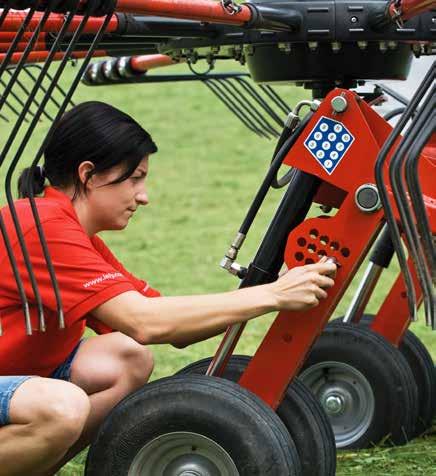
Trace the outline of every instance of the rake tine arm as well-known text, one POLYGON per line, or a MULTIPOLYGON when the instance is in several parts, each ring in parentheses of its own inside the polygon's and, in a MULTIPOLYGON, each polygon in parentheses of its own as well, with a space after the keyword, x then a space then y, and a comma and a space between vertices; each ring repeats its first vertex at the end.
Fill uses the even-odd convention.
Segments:
MULTIPOLYGON (((15 107, 11 105, 9 101, 5 101, 5 105, 16 115, 18 116, 21 114, 20 113, 15 107)), ((20 98, 12 91, 11 94, 16 100, 16 101, 22 105, 24 105, 24 104, 20 98)), ((0 80, 0 84, 5 87, 7 86, 5 82, 1 79, 0 80)), ((27 121, 29 120, 25 119, 26 122, 29 122, 27 121)))
POLYGON ((430 315, 429 322, 434 330, 436 325, 435 306, 436 258, 436 248, 433 239, 433 235, 426 209, 419 177, 418 172, 418 166, 423 157, 422 153, 425 146, 434 133, 436 128, 436 115, 433 113, 428 122, 420 132, 416 141, 412 144, 405 166, 405 174, 412 205, 416 218, 419 242, 423 251, 423 262, 428 266, 424 268, 427 288, 428 289, 426 307, 427 312, 426 315, 430 315))
MULTIPOLYGON (((38 287, 25 243, 22 231, 16 213, 11 194, 10 187, 11 175, 13 170, 12 163, 7 172, 5 181, 6 195, 10 209, 11 216, 13 221, 18 240, 23 256, 24 262, 31 284, 37 306, 40 324, 45 326, 43 312, 42 302, 38 287)), ((0 155, 0 167, 2 164, 15 138, 19 128, 24 120, 31 103, 31 98, 28 99, 0 155)), ((23 53, 22 58, 10 79, 7 89, 8 93, 12 88, 12 86, 18 76, 25 59, 28 49, 30 52, 32 40, 36 39, 39 33, 39 27, 47 20, 49 13, 49 9, 41 18, 40 24, 33 34, 29 43, 29 48, 23 53)), ((23 302, 26 327, 26 333, 32 332, 29 319, 28 306, 27 300, 23 302)), ((0 101, 0 107, 6 101, 7 93, 5 92, 0 101)), ((6 232, 3 225, 2 234, 6 237, 6 232)), ((14 268, 12 260, 10 265, 14 268)), ((19 290, 21 285, 17 282, 19 290)), ((21 278, 19 280, 22 286, 21 278)))
MULTIPOLYGON (((36 82, 36 78, 35 77, 29 70, 29 66, 34 66, 32 65, 26 65, 23 69, 24 73, 25 73, 34 81, 32 82, 36 82)), ((56 107, 60 107, 60 105, 56 100, 55 98, 51 97, 50 96, 50 100, 54 103, 56 107)), ((41 82, 40 88, 43 93, 47 93, 47 89, 44 87, 42 83, 41 82)), ((48 113, 44 111, 44 115, 45 113, 52 122, 54 120, 53 119, 48 113)), ((51 83, 52 78, 47 71, 47 77, 51 83)))
MULTIPOLYGON (((24 84, 17 77, 16 81, 17 85, 23 90, 26 95, 26 97, 29 97, 30 92, 24 84)), ((12 89, 11 94, 24 108, 24 102, 15 94, 13 90, 12 89)), ((37 106, 35 107, 39 107, 39 105, 38 101, 34 98, 33 99, 33 103, 37 106)), ((44 111, 45 112, 43 112, 46 117, 51 120, 51 118, 49 114, 44 111)), ((12 71, 11 73, 10 69, 6 69, 6 71, 11 77, 12 75, 12 71)), ((29 113, 33 116, 34 114, 29 108, 29 113)))
POLYGON ((250 83, 244 78, 235 77, 235 79, 261 106, 274 121, 282 128, 284 122, 275 112, 269 105, 258 93, 250 83))
POLYGON ((250 99, 243 94, 235 85, 230 79, 225 79, 221 81, 232 89, 235 93, 234 97, 237 98, 242 107, 244 107, 249 115, 250 115, 254 118, 256 118, 260 128, 263 128, 265 134, 269 134, 277 138, 280 134, 277 130, 273 128, 267 120, 263 117, 261 113, 250 100, 250 99))
POLYGON ((217 79, 213 79, 209 81, 207 81, 214 85, 220 96, 219 97, 225 98, 233 107, 233 109, 238 111, 240 116, 244 117, 245 119, 260 136, 269 139, 269 136, 265 132, 265 131, 258 127, 256 123, 253 119, 241 106, 229 93, 223 85, 221 81, 217 79))
MULTIPOLYGON (((23 19, 22 23, 19 27, 17 32, 6 54, 2 55, 1 54, 0 72, 0 77, 2 76, 5 70, 10 63, 13 56, 15 50, 21 39, 35 12, 35 6, 29 10, 29 11, 23 19)), ((36 41, 35 34, 33 33, 29 41, 30 44, 36 41)), ((0 110, 3 104, 0 101, 0 110)), ((4 22, 7 21, 5 17, 4 22)), ((31 48, 30 46, 29 52, 31 48)))
POLYGON ((224 96, 222 94, 215 84, 212 80, 208 79, 203 81, 206 87, 208 87, 225 106, 250 130, 259 136, 263 138, 264 136, 250 121, 224 96))
MULTIPOLYGON (((50 13, 47 10, 41 18, 40 22, 33 33, 23 53, 19 53, 20 57, 17 63, 17 67, 16 67, 2 96, 0 99, 0 111, 7 98, 13 86, 17 79, 23 65, 25 64, 26 60, 33 48, 33 46, 37 39, 39 35, 40 28, 47 20, 50 13)), ((10 49, 2 59, 3 59, 2 63, 0 67, 0 75, 4 72, 4 68, 5 69, 9 62, 14 62, 14 58, 17 53, 13 53, 12 44, 10 49)), ((19 32, 24 32, 23 27, 19 32)), ((28 16, 32 13, 31 9, 28 16)))
MULTIPOLYGON (((12 175, 19 160, 30 138, 44 107, 53 91, 54 86, 59 79, 66 65, 72 51, 87 21, 88 15, 84 15, 81 23, 77 29, 65 54, 59 66, 35 116, 25 135, 9 168, 6 178, 6 195, 17 232, 19 237, 18 229, 21 232, 20 226, 14 205, 11 190, 11 183, 12 175)), ((75 12, 71 11, 66 19, 64 25, 55 41, 37 80, 31 92, 31 96, 36 93, 50 65, 69 24, 74 17, 75 12)), ((52 264, 49 256, 47 247, 43 245, 44 237, 38 220, 36 222, 38 232, 45 256, 46 261, 58 303, 60 303, 60 297, 52 264)), ((35 297, 38 303, 38 307, 40 319, 40 329, 45 331, 45 325, 42 304, 40 297, 38 302, 37 294, 35 292, 35 297)), ((27 250, 23 248, 24 242, 19 238, 20 243, 23 251, 23 255, 30 266, 27 250)), ((63 310, 58 308, 58 312, 60 323, 60 328, 64 326, 63 310)), ((33 286, 37 286, 33 273, 29 274, 33 286)), ((27 108, 30 104, 30 97, 26 104, 27 108)), ((20 127, 21 123, 19 120, 16 127, 20 127)), ((35 206, 36 216, 37 211, 35 206)))
MULTIPOLYGON (((434 105, 433 101, 430 101, 415 118, 405 137, 391 158, 389 169, 389 173, 394 197, 401 219, 401 224, 408 242, 410 252, 414 262, 425 298, 427 323, 433 322, 433 311, 429 305, 431 301, 431 279, 426 266, 426 261, 423 250, 421 246, 417 230, 409 203, 408 197, 403 182, 403 165, 409 150, 425 126, 432 113, 434 105)), ((433 88, 433 92, 436 92, 436 88, 433 88)))
POLYGON ((259 84, 259 86, 272 101, 287 115, 292 109, 292 108, 288 106, 276 92, 268 85, 259 84))
POLYGON ((406 110, 383 145, 379 153, 375 166, 375 176, 378 189, 380 194, 380 198, 384 208, 386 218, 398 259, 403 273, 406 286, 409 311, 412 318, 416 320, 416 296, 412 277, 408 268, 404 251, 402 246, 400 234, 396 220, 390 202, 384 176, 384 165, 389 152, 415 110, 434 80, 434 70, 430 69, 407 107, 406 110))
MULTIPOLYGON (((72 83, 56 116, 55 121, 49 131, 35 157, 32 163, 32 168, 36 167, 42 155, 47 144, 53 133, 55 124, 60 118, 69 104, 74 93, 88 65, 90 60, 110 22, 111 14, 108 13, 86 55, 72 83)), ((65 324, 61 298, 59 287, 51 260, 47 244, 42 229, 36 205, 31 187, 29 187, 29 199, 45 257, 50 275, 56 299, 57 305, 59 324, 59 328, 64 328, 65 324)), ((70 46, 74 47, 73 39, 70 46)), ((77 32, 77 34, 80 30, 80 25, 77 32)), ((85 26, 86 22, 82 25, 85 26)))
POLYGON ((408 188, 417 221, 417 225, 420 232, 419 234, 421 238, 426 257, 432 271, 432 277, 436 280, 436 249, 433 243, 431 228, 423 199, 423 195, 418 173, 418 166, 424 142, 426 143, 429 137, 434 134, 436 117, 433 115, 429 122, 430 126, 423 131, 425 134, 423 141, 418 141, 412 145, 411 150, 406 160, 406 168, 405 172, 408 188))

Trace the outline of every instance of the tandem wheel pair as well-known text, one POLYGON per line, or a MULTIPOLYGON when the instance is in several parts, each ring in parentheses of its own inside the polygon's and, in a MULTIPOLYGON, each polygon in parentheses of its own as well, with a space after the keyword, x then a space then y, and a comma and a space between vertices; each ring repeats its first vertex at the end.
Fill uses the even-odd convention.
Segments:
POLYGON ((222 378, 204 376, 212 359, 204 359, 189 365, 173 376, 153 382, 125 399, 116 407, 103 425, 89 452, 86 470, 86 476, 122 475, 140 476, 334 476, 336 469, 336 449, 354 449, 371 447, 375 444, 403 445, 430 428, 436 408, 436 375, 432 359, 424 345, 411 331, 407 331, 399 350, 368 328, 373 316, 365 315, 359 324, 345 324, 339 319, 330 322, 314 345, 299 375, 289 386, 276 413, 252 393, 236 384, 250 360, 248 356, 233 355, 222 378))

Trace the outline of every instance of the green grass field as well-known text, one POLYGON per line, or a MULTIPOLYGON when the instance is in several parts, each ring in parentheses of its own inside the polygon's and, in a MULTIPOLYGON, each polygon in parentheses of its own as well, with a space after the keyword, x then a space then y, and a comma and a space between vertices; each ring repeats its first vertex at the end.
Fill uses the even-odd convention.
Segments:
MULTIPOLYGON (((165 295, 177 295, 226 291, 237 287, 237 281, 219 268, 218 264, 236 232, 267 169, 275 143, 257 137, 244 128, 202 84, 180 83, 160 85, 135 85, 91 88, 81 85, 73 98, 77 102, 96 99, 109 102, 131 114, 151 133, 159 147, 159 153, 151 158, 148 184, 150 204, 135 216, 127 229, 118 233, 106 233, 104 238, 128 269, 147 280, 165 295)), ((402 448, 379 448, 358 452, 340 452, 338 458, 338 476, 370 474, 375 476, 421 474, 436 475, 436 433, 431 433, 402 448)), ((187 364, 214 353, 220 340, 216 338, 179 350, 166 346, 154 346, 156 365, 154 379, 170 375, 187 364)), ((248 264, 254 254, 281 195, 281 191, 273 191, 258 216, 239 257, 241 264, 248 264)), ((267 316, 255 320, 249 324, 237 348, 238 353, 253 354, 274 316, 267 316)), ((383 277, 367 310, 375 312, 382 301, 397 272, 395 265, 383 277)), ((420 322, 413 325, 413 330, 420 336, 436 360, 436 335, 423 325, 422 314, 420 322)), ((281 86, 277 88, 292 106, 310 93, 300 88, 281 86)), ((85 455, 81 454, 58 473, 62 476, 82 475, 85 455)), ((25 158, 30 159, 39 145, 49 122, 43 120, 25 152, 25 158)), ((0 140, 3 145, 13 124, 14 118, 7 110, 11 124, 2 123, 0 140)), ((335 316, 341 315, 346 308, 357 280, 338 307, 335 316)), ((63 84, 67 85, 74 70, 71 66, 63 84)), ((1 171, 2 181, 6 170, 4 166, 1 171)))

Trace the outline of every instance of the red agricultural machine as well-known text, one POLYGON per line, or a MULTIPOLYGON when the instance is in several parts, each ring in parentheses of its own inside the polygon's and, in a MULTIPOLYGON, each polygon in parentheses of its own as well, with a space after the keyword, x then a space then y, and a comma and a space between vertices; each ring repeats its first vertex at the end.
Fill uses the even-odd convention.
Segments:
MULTIPOLYGON (((9 163, 4 190, 12 211, 11 179, 32 132, 43 114, 55 122, 65 111, 80 80, 91 86, 156 82, 199 81, 208 87, 246 127, 260 136, 278 139, 270 166, 241 227, 220 265, 239 278, 242 287, 275 281, 284 263, 288 268, 317 261, 322 255, 334 258, 339 266, 335 285, 327 299, 311 311, 279 313, 253 357, 231 355, 244 330, 244 325, 229 327, 215 356, 190 365, 175 376, 153 382, 120 403, 106 420, 88 454, 86 475, 215 476, 334 476, 336 448, 364 448, 377 443, 405 444, 430 426, 436 410, 436 370, 427 349, 408 328, 423 302, 427 324, 435 330, 436 228, 436 204, 435 65, 434 61, 409 102, 382 84, 385 79, 406 79, 413 56, 436 54, 436 3, 431 0, 333 0, 262 1, 240 4, 230 0, 13 0, 0 2, 0 78, 3 89, 0 104, 17 117, 1 154, 0 167, 10 153, 19 131, 25 130, 9 163), (246 268, 237 263, 237 255, 269 188, 285 188, 282 200, 251 263, 246 268), (384 268, 396 254, 402 270, 375 316, 364 312, 384 268), (292 110, 274 88, 274 83, 294 83, 312 90, 313 99, 301 102, 292 110), (344 319, 328 321, 367 256, 369 263, 344 319), (371 107, 389 93, 405 104, 383 118, 371 107), (58 83, 70 58, 81 58, 77 74, 66 91, 58 83), (246 66, 247 73, 213 73, 213 66, 219 60, 235 60, 246 66), (190 74, 155 73, 148 71, 183 62, 189 65, 190 74), (378 83, 369 93, 355 89, 369 79, 378 83), (312 203, 321 205, 321 216, 306 218, 312 203), (198 74, 195 63, 205 59, 209 71, 198 74), (22 72, 32 79, 31 88, 19 81, 22 72), (98 55, 112 58, 90 64, 98 55), (398 114, 395 128, 387 121, 398 114), (290 169, 278 178, 282 164, 290 169), (50 116, 47 111, 48 104, 57 111, 50 116), (16 93, 26 91, 24 101, 16 93)), ((60 327, 64 326, 61 298, 33 198, 29 197, 58 302, 60 327)), ((17 218, 15 224, 40 313, 40 329, 44 329, 43 307, 17 218)), ((18 271, 14 274, 22 301, 26 328, 30 334, 28 303, 18 271)), ((46 139, 32 160, 35 168, 43 153, 46 139)), ((7 248, 9 243, 0 215, 0 225, 7 248)), ((11 265, 16 269, 14 256, 10 252, 11 265)))

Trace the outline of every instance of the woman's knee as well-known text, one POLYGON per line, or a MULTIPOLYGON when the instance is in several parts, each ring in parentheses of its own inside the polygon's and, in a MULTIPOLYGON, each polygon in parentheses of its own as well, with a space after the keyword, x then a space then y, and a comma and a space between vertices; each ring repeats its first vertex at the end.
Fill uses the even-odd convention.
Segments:
POLYGON ((35 378, 24 382, 12 399, 10 410, 11 423, 27 423, 28 432, 34 431, 35 435, 52 447, 62 449, 67 449, 80 437, 89 415, 91 407, 89 399, 85 392, 75 385, 68 382, 42 378, 35 378))
POLYGON ((124 379, 128 377, 132 384, 136 387, 141 386, 147 382, 153 372, 154 366, 154 362, 153 355, 150 349, 140 344, 127 336, 119 349, 120 351, 119 355, 122 362, 123 373, 120 377, 124 379))

